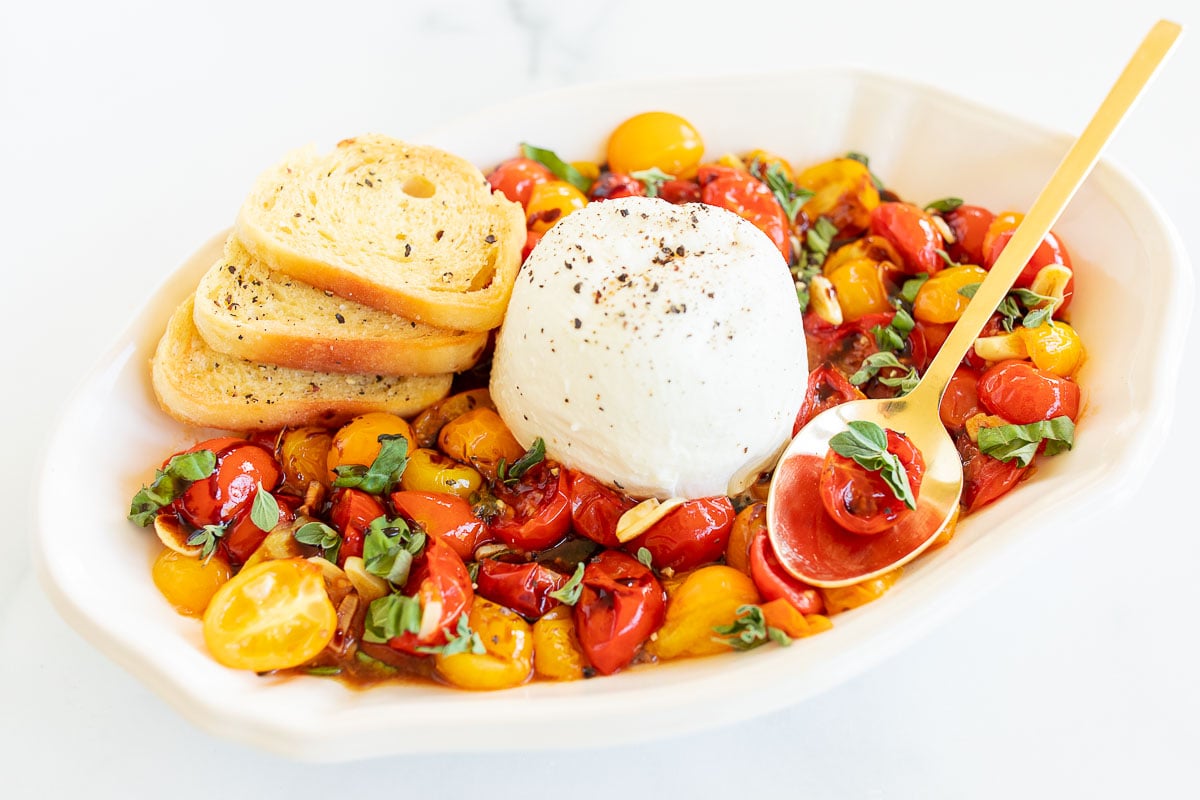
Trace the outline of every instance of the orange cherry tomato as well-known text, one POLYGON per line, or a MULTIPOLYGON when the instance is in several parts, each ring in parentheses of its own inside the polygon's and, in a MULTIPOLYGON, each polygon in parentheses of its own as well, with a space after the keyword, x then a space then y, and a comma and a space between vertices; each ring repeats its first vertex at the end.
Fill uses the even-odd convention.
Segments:
POLYGON ((611 674, 629 664, 649 637, 661 627, 665 618, 666 601, 664 589, 650 570, 634 558, 615 550, 606 550, 586 566, 582 580, 582 592, 574 610, 577 633, 582 650, 596 670, 603 674, 611 674))
POLYGON ((544 549, 562 540, 568 532, 571 520, 568 478, 562 468, 542 462, 529 470, 512 486, 497 482, 495 495, 503 504, 501 513, 490 524, 491 532, 508 546, 517 550, 532 551, 544 549))
POLYGON ((406 438, 409 453, 416 448, 415 439, 411 426, 401 417, 385 412, 371 412, 350 420, 335 433, 327 457, 328 476, 331 483, 336 477, 335 469, 340 466, 351 465, 371 466, 383 446, 378 438, 383 435, 398 435, 406 438))
POLYGON ((721 496, 687 501, 663 517, 645 532, 624 545, 626 550, 634 554, 644 546, 650 553, 653 566, 658 569, 671 569, 677 572, 687 571, 716 560, 725 552, 735 517, 733 506, 728 498, 721 496))
POLYGON ((765 600, 784 599, 805 615, 820 613, 823 609, 823 600, 817 589, 797 579, 785 571, 775 554, 764 525, 751 544, 750 555, 750 575, 765 600))
POLYGON ((915 274, 924 272, 932 276, 942 269, 945 263, 936 251, 945 249, 944 239, 926 212, 911 204, 899 202, 882 202, 871 213, 870 229, 872 234, 883 236, 899 251, 904 262, 903 266, 908 273, 915 274))
POLYGON ((471 505, 466 500, 451 494, 408 491, 398 491, 391 494, 391 503, 397 514, 416 524, 430 536, 439 539, 447 545, 463 560, 471 559, 477 547, 491 539, 486 523, 475 515, 471 505))
POLYGON ((371 522, 385 514, 385 509, 381 501, 371 494, 353 488, 343 488, 335 491, 329 512, 332 525, 342 536, 342 544, 338 552, 339 564, 344 564, 346 558, 362 556, 365 533, 371 522))
POLYGON ((532 192, 535 185, 555 180, 555 176, 547 167, 536 161, 521 156, 503 161, 486 177, 493 190, 501 191, 509 200, 521 203, 522 206, 527 206, 532 192))
MULTIPOLYGON (((831 448, 826 455, 820 475, 819 489, 821 500, 827 512, 841 527, 853 533, 865 535, 879 534, 893 527, 912 511, 895 494, 878 472, 866 469, 850 458, 838 454, 831 448)), ((919 451, 905 435, 887 429, 887 450, 898 458, 907 475, 913 497, 918 497, 924 471, 924 460, 919 451)))
POLYGON ((724 559, 728 565, 746 574, 750 574, 749 556, 752 543, 759 531, 764 530, 766 525, 765 514, 766 508, 764 502, 754 502, 742 509, 734 519, 724 559))
POLYGON ((616 537, 617 523, 622 515, 637 504, 634 500, 609 488, 590 476, 579 472, 567 471, 572 526, 577 533, 607 547, 618 548, 622 545, 616 537))
POLYGON ((791 260, 790 223, 778 201, 768 186, 747 173, 732 168, 708 165, 700 168, 697 175, 701 190, 702 202, 732 211, 761 229, 780 251, 786 262, 791 260))
POLYGON ((1029 424, 1065 415, 1073 420, 1077 419, 1081 399, 1079 386, 1070 380, 1047 373, 1024 361, 1004 361, 991 366, 978 380, 978 393, 981 404, 987 412, 1001 417, 1014 424, 1029 424))
POLYGON ((587 205, 589 199, 578 189, 566 181, 554 180, 535 185, 530 195, 526 208, 527 227, 531 230, 544 233, 564 217, 587 205))

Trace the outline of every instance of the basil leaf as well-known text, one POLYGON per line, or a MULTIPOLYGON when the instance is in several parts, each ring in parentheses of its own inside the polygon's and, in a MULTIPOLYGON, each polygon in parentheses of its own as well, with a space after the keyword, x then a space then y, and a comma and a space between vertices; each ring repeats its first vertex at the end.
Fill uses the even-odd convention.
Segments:
POLYGON ((341 674, 342 670, 340 667, 334 666, 317 666, 304 669, 307 674, 317 676, 333 676, 341 674))
POLYGON ((877 325, 869 329, 875 338, 877 346, 881 351, 889 351, 900 352, 905 348, 909 334, 915 326, 915 320, 899 303, 891 322, 887 326, 877 325))
POLYGON ((416 633, 420 631, 421 611, 420 604, 415 598, 397 594, 390 594, 372 601, 368 607, 364 620, 363 640, 372 643, 386 643, 391 639, 406 633, 416 633))
POLYGON ((773 193, 790 222, 794 223, 797 215, 804 203, 813 196, 814 192, 799 187, 788 177, 779 163, 773 162, 763 170, 760 162, 756 159, 751 166, 751 173, 764 182, 773 193))
POLYGON ((887 432, 875 423, 867 421, 851 421, 848 425, 849 430, 835 435, 830 439, 829 446, 835 453, 853 460, 865 469, 879 473, 881 478, 889 485, 895 496, 911 509, 916 508, 916 499, 912 492, 907 473, 898 457, 887 449, 887 432))
POLYGON ((164 468, 156 471, 155 477, 149 486, 143 486, 132 499, 128 519, 143 527, 152 523, 158 511, 183 495, 193 482, 209 477, 216 467, 216 455, 210 450, 200 450, 194 452, 177 455, 171 458, 164 468))
POLYGON ((1075 426, 1068 416, 1059 416, 1048 420, 1025 425, 1009 425, 980 428, 978 434, 978 445, 981 453, 1005 462, 1016 461, 1019 466, 1026 467, 1031 463, 1040 445, 1046 442, 1046 455, 1053 455, 1072 449, 1075 426))
POLYGON ((882 191, 885 189, 884 183, 874 172, 869 169, 869 158, 865 155, 854 151, 847 153, 846 158, 857 161, 868 167, 868 172, 873 183, 876 189, 882 191))
POLYGON ((1045 303, 1051 303, 1055 301, 1054 297, 1039 294, 1028 289, 1020 288, 1015 288, 1010 291, 1010 295, 1014 296, 1030 310, 1045 303))
POLYGON ((935 253, 943 260, 947 267, 954 267, 959 266, 959 263, 954 261, 944 249, 936 248, 935 253))
POLYGON ((582 592, 582 581, 585 569, 585 565, 581 561, 576 567, 575 572, 563 587, 549 593, 550 597, 566 605, 573 606, 578 602, 582 592))
POLYGON ((446 656, 469 652, 478 655, 484 654, 486 650, 478 633, 471 630, 467 615, 463 614, 459 618, 454 636, 448 636, 447 643, 439 648, 418 648, 423 651, 427 650, 434 651, 446 656))
POLYGON ((545 444, 543 438, 537 437, 531 447, 518 459, 510 467, 502 457, 497 467, 497 475, 501 482, 510 486, 515 485, 528 470, 545 459, 545 444))
POLYGON ((370 466, 365 468, 361 465, 345 465, 334 468, 337 475, 333 485, 338 488, 355 488, 370 494, 380 495, 386 493, 400 478, 407 465, 408 442, 404 436, 399 434, 382 434, 377 438, 381 445, 380 451, 370 466))
POLYGON ((666 173, 656 167, 650 169, 631 172, 630 176, 643 184, 647 197, 658 197, 661 185, 668 180, 674 180, 675 176, 666 173))
POLYGON ((961 198, 953 197, 947 197, 933 201, 925 206, 925 211, 932 211, 943 214, 951 212, 962 206, 964 202, 961 198))
POLYGON ((900 296, 907 304, 912 305, 921 287, 930 277, 928 273, 920 273, 911 278, 906 280, 901 289, 900 296))
POLYGON ((550 150, 533 146, 522 142, 521 151, 523 156, 543 164, 558 178, 571 184, 585 195, 591 187, 591 181, 570 164, 564 161, 554 152, 550 150))
POLYGON ((270 492, 265 489, 259 481, 249 517, 254 525, 264 532, 270 532, 279 522, 280 512, 278 503, 270 492))
POLYGON ((321 522, 313 521, 305 524, 293 532, 293 538, 300 543, 318 547, 322 550, 322 557, 333 563, 337 563, 339 553, 342 542, 342 537, 336 530, 321 522))
POLYGON ((823 216, 818 218, 814 225, 806 233, 805 244, 810 253, 821 261, 827 256, 833 240, 839 229, 830 221, 823 216))
POLYGON ((893 352, 878 352, 870 355, 865 358, 857 371, 850 376, 849 381, 856 386, 861 386, 877 376, 880 371, 885 368, 895 368, 905 370, 905 374, 901 377, 891 378, 880 378, 880 382, 889 386, 909 386, 905 393, 912 389, 919 381, 919 376, 914 368, 906 366, 898 360, 893 352))
POLYGON ((382 515, 371 522, 366 533, 363 550, 364 568, 370 573, 384 578, 395 585, 402 586, 407 582, 415 556, 419 555, 425 543, 425 534, 418 530, 413 530, 405 520, 399 518, 390 520, 382 515))

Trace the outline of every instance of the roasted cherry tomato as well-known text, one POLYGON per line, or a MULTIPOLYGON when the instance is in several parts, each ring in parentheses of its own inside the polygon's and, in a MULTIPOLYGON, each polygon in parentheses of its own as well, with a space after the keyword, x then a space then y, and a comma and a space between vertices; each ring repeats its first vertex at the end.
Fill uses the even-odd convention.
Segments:
POLYGON ((327 457, 328 477, 331 483, 336 477, 336 468, 340 466, 357 465, 369 467, 378 455, 382 447, 379 436, 396 435, 405 437, 410 452, 416 447, 414 434, 408 423, 400 417, 386 412, 372 412, 352 419, 340 428, 333 437, 327 457))
POLYGON ((470 650, 449 655, 438 654, 435 659, 437 671, 448 682, 460 688, 474 690, 496 690, 517 686, 528 680, 533 671, 533 635, 529 625, 510 610, 476 597, 469 613, 469 626, 478 636, 485 652, 477 653, 470 650))
POLYGON ((768 600, 785 599, 804 615, 820 613, 823 609, 823 601, 817 589, 797 579, 785 571, 775 554, 764 526, 757 534, 751 544, 750 553, 750 568, 751 576, 764 599, 768 600))
POLYGON ((986 261, 983 246, 987 230, 996 215, 981 207, 964 204, 953 210, 942 215, 955 237, 954 243, 947 243, 947 252, 954 261, 961 264, 983 265, 986 261))
MULTIPOLYGON (((845 375, 853 375, 861 366, 866 358, 880 351, 877 329, 890 327, 896 312, 888 312, 866 315, 854 321, 832 326, 810 313, 803 315, 810 363, 814 367, 823 364, 836 369, 845 375)), ((906 338, 902 349, 894 354, 904 368, 886 367, 879 371, 877 378, 900 377, 912 366, 921 372, 929 362, 923 323, 917 322, 906 338)), ((891 397, 896 395, 901 389, 883 384, 876 378, 861 385, 860 390, 870 397, 891 397)))
POLYGON ((615 172, 608 172, 601 175, 589 190, 588 195, 589 200, 594 201, 613 199, 634 196, 646 196, 645 186, 638 180, 627 174, 615 172))
POLYGON ((417 633, 406 632, 388 642, 393 649, 414 655, 420 655, 419 647, 434 647, 446 644, 448 635, 455 631, 459 618, 471 608, 474 598, 471 579, 464 562, 450 546, 440 538, 434 536, 427 539, 425 549, 414 561, 404 591, 418 600, 422 611, 421 625, 417 633))
POLYGON ((979 399, 977 390, 978 374, 969 368, 959 367, 951 377, 941 400, 939 410, 940 418, 947 429, 953 432, 962 430, 968 418, 980 413, 979 399))
POLYGON ((868 167, 859 161, 851 158, 838 158, 809 167, 798 174, 795 181, 798 186, 814 193, 802 208, 802 216, 814 225, 821 216, 825 218, 838 229, 838 238, 854 236, 862 232, 869 226, 871 211, 880 204, 880 194, 874 183, 868 167))
POLYGON ((842 372, 830 366, 822 365, 811 371, 808 380, 806 395, 793 427, 793 436, 819 414, 842 403, 865 398, 864 394, 848 380, 842 372))
POLYGON ((718 636, 714 629, 732 624, 739 616, 740 609, 748 605, 757 605, 761 598, 752 579, 744 573, 726 565, 710 564, 692 572, 669 589, 666 617, 662 626, 652 641, 647 644, 647 652, 661 659, 707 655, 729 651, 730 645, 729 639, 718 636))
POLYGON ((637 504, 634 500, 609 488, 593 478, 583 473, 567 471, 572 526, 577 533, 607 547, 617 548, 622 545, 616 537, 617 523, 622 515, 637 504))
POLYGON ((499 482, 495 488, 496 497, 502 502, 502 511, 490 524, 491 532, 512 549, 531 551, 544 549, 562 540, 569 530, 571 519, 571 507, 569 495, 569 482, 564 470, 557 466, 542 462, 529 470, 512 486, 499 482))
POLYGON ((706 165, 698 171, 702 202, 732 211, 753 224, 765 233, 780 251, 785 261, 791 261, 790 224, 784 211, 768 186, 747 173, 732 168, 706 165))
POLYGON ((213 553, 208 559, 185 555, 164 547, 152 566, 152 580, 164 597, 182 614, 194 617, 202 616, 216 590, 229 579, 232 573, 230 565, 220 552, 213 553))
MULTIPOLYGON (((1051 264, 1059 264, 1072 269, 1071 258, 1064 243, 1052 231, 1047 234, 1014 283, 1017 288, 1029 288, 1042 268, 1051 264)), ((990 269, 996 262, 1025 215, 1009 212, 997 216, 989 226, 983 243, 984 265, 990 269)), ((1075 280, 1073 274, 1064 291, 1062 302, 1055 313, 1060 313, 1068 307, 1073 297, 1075 289, 1075 280)))
POLYGON ((282 477, 282 472, 270 449, 244 440, 229 440, 224 438, 201 443, 188 452, 204 449, 212 449, 217 458, 215 470, 207 479, 194 482, 180 498, 177 506, 182 516, 195 528, 224 523, 232 519, 242 509, 250 506, 260 484, 268 491, 274 491, 282 477))
POLYGON ((529 230, 544 233, 564 217, 586 206, 589 198, 573 185, 565 181, 554 180, 535 185, 530 195, 526 208, 527 226, 529 230))
POLYGON ((870 229, 872 234, 883 236, 899 251, 904 262, 903 266, 910 274, 926 273, 932 276, 942 269, 945 263, 936 251, 945 249, 944 239, 927 213, 912 204, 898 202, 882 202, 871 213, 870 229))
POLYGON ((746 574, 750 573, 749 559, 750 549, 754 539, 761 530, 765 530, 766 522, 766 509, 765 502, 759 501, 747 505, 735 517, 725 555, 725 560, 728 565, 746 574))
POLYGON ((382 503, 377 497, 357 489, 343 488, 337 490, 333 496, 329 514, 332 525, 342 535, 342 544, 339 550, 339 562, 344 564, 345 559, 356 556, 362 557, 365 533, 371 522, 385 514, 385 509, 382 503))
POLYGON ((407 491, 399 491, 391 493, 390 500, 395 512, 410 522, 417 524, 427 534, 444 542, 463 560, 471 560, 477 547, 491 539, 487 526, 474 512, 469 502, 451 494, 407 491))
MULTIPOLYGON (((882 533, 895 525, 911 511, 884 480, 879 472, 866 469, 850 458, 838 454, 831 448, 825 457, 820 475, 819 490, 822 503, 828 513, 842 528, 853 533, 868 535, 882 533)), ((887 450, 898 458, 907 475, 913 498, 918 497, 924 471, 924 460, 918 449, 903 434, 887 429, 887 450)))
POLYGON ((629 664, 640 648, 663 623, 665 616, 665 592, 652 571, 635 559, 619 551, 607 550, 586 566, 582 581, 582 592, 574 611, 577 632, 581 648, 595 669, 604 674, 610 674, 629 664))
POLYGON ((973 442, 964 430, 954 437, 963 464, 964 482, 961 503, 967 512, 972 512, 992 502, 1012 489, 1026 473, 1028 468, 1019 466, 1016 461, 1004 462, 980 452, 976 443, 973 442))
POLYGON ((510 200, 527 206, 533 189, 535 185, 555 180, 555 176, 547 167, 532 159, 517 157, 502 162, 486 177, 493 190, 499 190, 510 200))
POLYGON ((279 461, 284 473, 282 489, 303 497, 311 482, 318 482, 328 487, 329 481, 327 469, 328 452, 332 441, 332 436, 329 431, 318 427, 304 427, 287 430, 281 435, 277 449, 279 461))
POLYGON ((735 516, 732 504, 727 497, 712 497, 687 501, 663 517, 645 532, 625 545, 626 551, 635 552, 643 546, 650 552, 653 566, 658 569, 671 569, 677 572, 687 571, 718 559, 726 549, 735 516))
MULTIPOLYGON (((221 546, 227 555, 231 564, 236 565, 244 564, 261 544, 270 531, 261 530, 251 519, 251 506, 246 506, 231 520, 221 541, 221 546)), ((281 494, 275 496, 279 511, 277 524, 292 522, 296 510, 302 501, 297 497, 281 494)))
POLYGON ((479 560, 479 568, 476 578, 476 590, 479 595, 513 610, 527 618, 535 619, 540 617, 559 602, 549 595, 561 589, 568 582, 568 576, 535 562, 523 563, 510 563, 488 558, 479 560))
POLYGON ((686 119, 668 112, 655 111, 638 114, 622 122, 611 134, 607 146, 607 161, 610 169, 616 172, 629 173, 656 168, 676 178, 689 178, 694 175, 704 151, 703 142, 698 132, 686 119))
POLYGON ((525 260, 540 241, 545 232, 540 231, 528 230, 526 234, 526 241, 522 251, 522 261, 525 260))
POLYGON ((1079 386, 1072 381, 1041 371, 1026 361, 1004 361, 996 364, 983 373, 978 382, 978 393, 981 404, 988 413, 997 415, 1014 424, 1029 424, 1065 415, 1073 420, 1077 419, 1081 399, 1079 386))
POLYGON ((663 182, 659 188, 658 196, 662 199, 673 204, 678 204, 701 201, 701 190, 699 184, 692 180, 669 180, 663 182))

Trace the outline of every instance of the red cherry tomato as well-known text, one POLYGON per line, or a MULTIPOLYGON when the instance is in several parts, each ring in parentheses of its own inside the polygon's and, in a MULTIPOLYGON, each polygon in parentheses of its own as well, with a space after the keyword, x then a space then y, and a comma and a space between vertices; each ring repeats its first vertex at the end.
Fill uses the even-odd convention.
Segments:
POLYGON ((981 404, 987 412, 1001 417, 1014 424, 1029 424, 1065 415, 1073 420, 1077 418, 1081 399, 1079 386, 1072 381, 1041 371, 1026 361, 1004 361, 996 364, 983 373, 978 382, 978 393, 981 404))
POLYGON ((523 207, 527 205, 533 188, 536 184, 550 181, 556 179, 552 172, 542 164, 531 159, 517 157, 502 162, 486 177, 493 190, 499 190, 510 200, 521 203, 523 207))
POLYGON ((551 597, 550 593, 561 589, 569 580, 567 576, 538 563, 509 563, 486 558, 479 561, 479 570, 476 577, 476 591, 482 597, 509 608, 527 618, 534 619, 539 618, 559 602, 551 597))
POLYGON ((964 205, 942 216, 955 236, 955 243, 947 245, 947 252, 953 260, 959 263, 983 266, 985 262, 985 256, 983 252, 983 243, 988 227, 992 222, 995 215, 983 207, 964 205))
POLYGON ((471 505, 466 500, 450 494, 409 491, 399 491, 391 493, 390 500, 396 513, 423 529, 425 533, 444 542, 463 560, 471 559, 477 547, 491 540, 487 525, 475 515, 471 505))
POLYGON ((606 172, 599 177, 588 192, 588 199, 594 201, 605 200, 633 196, 645 196, 646 192, 643 184, 628 174, 612 172, 606 172))
POLYGON ((978 373, 968 368, 959 366, 951 377, 941 400, 939 410, 940 418, 947 429, 953 432, 963 429, 966 420, 980 412, 979 398, 977 389, 978 373))
POLYGON ((585 568, 580 599, 574 607, 574 617, 580 646, 594 668, 603 674, 610 674, 629 664, 643 644, 664 623, 666 602, 663 588, 650 570, 632 557, 618 551, 610 550, 603 552, 585 568))
POLYGON ((526 241, 522 251, 522 261, 528 258, 530 253, 544 235, 544 231, 540 231, 528 230, 526 237, 526 241))
MULTIPOLYGON (((878 472, 867 470, 852 459, 838 454, 831 448, 825 457, 820 476, 819 489, 821 500, 827 512, 842 528, 853 533, 868 535, 879 534, 891 528, 912 511, 899 499, 878 472)), ((887 430, 887 451, 897 456, 907 475, 914 498, 918 496, 924 471, 924 461, 920 452, 907 437, 895 431, 887 430)))
POLYGON ((805 398, 793 427, 793 436, 819 414, 843 403, 858 399, 864 399, 865 395, 847 379, 845 375, 837 369, 823 364, 810 372, 805 398))
POLYGON ((688 180, 667 180, 660 185, 658 196, 664 200, 673 204, 679 204, 691 202, 701 202, 701 187, 696 181, 688 180))
POLYGON ((543 462, 526 472, 516 484, 510 487, 500 483, 495 488, 496 497, 503 502, 503 511, 490 525, 491 532, 512 549, 528 551, 544 549, 560 541, 567 535, 571 521, 571 509, 568 480, 563 469, 543 462))
POLYGON ((791 260, 790 223, 778 201, 767 185, 748 174, 732 168, 715 166, 703 166, 698 173, 702 202, 730 210, 753 224, 765 233, 780 251, 785 261, 791 260))
POLYGON ((653 566, 661 570, 669 568, 681 572, 715 561, 724 553, 736 514, 728 497, 711 497, 688 501, 666 515, 644 533, 626 544, 625 549, 633 554, 643 546, 650 552, 653 566))
POLYGON ((331 504, 330 519, 332 526, 342 535, 342 543, 338 555, 340 564, 344 564, 346 558, 362 556, 365 533, 371 522, 385 514, 385 509, 381 501, 374 496, 356 489, 344 488, 335 491, 331 504))
POLYGON ((1028 468, 1019 466, 1016 461, 1004 462, 980 452, 978 446, 972 441, 964 430, 954 438, 963 464, 964 482, 961 502, 968 514, 994 501, 1012 489, 1026 473, 1028 468))
POLYGON ((230 520, 251 503, 260 483, 268 491, 274 491, 282 476, 282 470, 269 449, 245 440, 228 440, 223 438, 198 444, 193 450, 212 449, 204 444, 221 448, 213 451, 217 458, 216 468, 209 478, 193 483, 179 500, 178 508, 182 516, 195 527, 220 524, 230 520))
MULTIPOLYGON (((1029 288, 1042 268, 1051 264, 1061 264, 1071 269, 1071 260, 1065 245, 1050 231, 1015 281, 1014 286, 1020 288, 1029 288)), ((985 265, 989 270, 995 263, 1016 230, 1007 230, 997 235, 992 243, 990 250, 985 255, 985 265)), ((1062 302, 1056 311, 1057 316, 1069 306, 1075 292, 1075 278, 1073 273, 1065 288, 1062 302)))
POLYGON ((784 599, 805 615, 823 612, 823 601, 817 589, 795 578, 784 570, 778 560, 769 540, 765 526, 756 535, 751 544, 749 561, 751 577, 765 601, 784 599))
POLYGON ((415 559, 407 582, 404 589, 405 593, 418 599, 422 610, 422 627, 418 633, 407 632, 398 637, 393 637, 388 643, 393 649, 419 656, 418 647, 435 647, 445 644, 456 628, 459 618, 470 609, 474 596, 470 576, 464 562, 445 541, 436 537, 429 537, 423 553, 415 559))
POLYGON ((571 471, 567 474, 571 512, 571 522, 575 532, 607 547, 618 548, 622 545, 616 537, 617 522, 624 513, 636 505, 636 501, 607 487, 595 479, 585 474, 571 471))
MULTIPOLYGON (((241 565, 255 552, 270 531, 261 530, 251 519, 251 509, 248 505, 229 524, 224 535, 220 541, 232 566, 241 565)), ((296 510, 302 502, 300 498, 289 495, 276 495, 279 512, 277 524, 289 523, 294 519, 296 510)))
MULTIPOLYGON (((859 369, 866 358, 880 351, 875 329, 889 326, 895 317, 895 311, 865 315, 854 321, 835 326, 828 324, 812 313, 804 314, 804 321, 810 368, 825 365, 835 368, 844 375, 851 375, 859 369)), ((917 322, 909 334, 901 351, 894 354, 903 365, 923 370, 928 364, 928 354, 924 324, 917 322)), ((868 397, 892 397, 899 393, 899 388, 887 386, 874 379, 860 387, 868 397)), ((906 370, 888 367, 880 371, 879 377, 902 376, 906 370)))
POLYGON ((925 272, 932 276, 942 269, 945 263, 937 251, 946 247, 942 236, 927 213, 911 204, 899 202, 884 202, 871 211, 870 232, 885 237, 901 254, 906 272, 913 274, 925 272))

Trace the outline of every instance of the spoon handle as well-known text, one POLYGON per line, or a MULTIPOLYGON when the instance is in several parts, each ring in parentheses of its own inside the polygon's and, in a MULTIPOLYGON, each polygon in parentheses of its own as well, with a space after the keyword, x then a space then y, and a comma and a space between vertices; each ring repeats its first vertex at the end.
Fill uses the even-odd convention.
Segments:
POLYGON ((1171 49, 1183 28, 1175 23, 1160 19, 1153 27, 1134 54, 1083 132, 1071 147, 1037 198, 926 371, 921 383, 912 394, 935 392, 935 408, 955 370, 1046 235, 1093 168, 1103 149, 1171 49))

